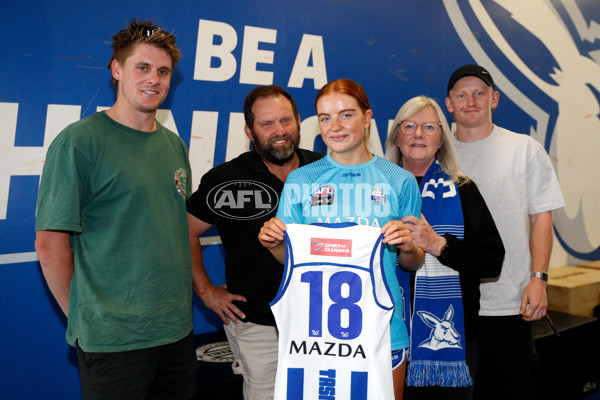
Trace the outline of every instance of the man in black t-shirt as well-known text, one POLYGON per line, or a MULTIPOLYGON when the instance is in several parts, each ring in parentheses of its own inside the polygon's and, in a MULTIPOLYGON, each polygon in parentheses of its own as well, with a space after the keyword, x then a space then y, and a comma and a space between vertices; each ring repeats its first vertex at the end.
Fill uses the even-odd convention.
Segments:
POLYGON ((258 234, 265 221, 275 216, 281 192, 287 175, 296 168, 321 158, 321 154, 299 149, 300 118, 293 98, 278 85, 256 87, 249 93, 244 101, 245 133, 253 143, 254 149, 212 169, 203 176, 198 189, 187 202, 195 291, 207 307, 220 316, 235 358, 234 371, 244 376, 244 399, 272 399, 277 363, 278 340, 275 322, 269 303, 276 295, 282 276, 282 267, 258 241, 258 234), (217 227, 225 252, 225 268, 226 286, 217 287, 212 285, 204 267, 201 248, 198 238, 213 225, 217 227))

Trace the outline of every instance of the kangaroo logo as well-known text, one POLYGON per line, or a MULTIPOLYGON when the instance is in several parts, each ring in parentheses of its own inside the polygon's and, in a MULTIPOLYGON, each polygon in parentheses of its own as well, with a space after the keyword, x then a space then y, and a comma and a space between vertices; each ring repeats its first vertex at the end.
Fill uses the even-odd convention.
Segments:
POLYGON ((463 348, 460 344, 460 335, 456 330, 452 321, 454 314, 454 310, 451 304, 445 313, 443 318, 439 319, 436 315, 426 311, 418 311, 417 314, 425 324, 431 328, 431 332, 429 338, 422 342, 419 346, 425 348, 436 351, 446 348, 463 348))

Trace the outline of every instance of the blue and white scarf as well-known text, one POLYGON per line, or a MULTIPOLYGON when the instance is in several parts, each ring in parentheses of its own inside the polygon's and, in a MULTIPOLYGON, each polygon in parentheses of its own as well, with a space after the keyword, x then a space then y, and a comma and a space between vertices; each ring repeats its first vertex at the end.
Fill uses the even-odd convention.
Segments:
MULTIPOLYGON (((410 337, 409 363, 406 381, 408 386, 425 386, 458 387, 469 386, 473 384, 465 358, 464 314, 459 276, 458 272, 441 264, 435 257, 426 252, 425 264, 416 272, 414 303, 414 314, 410 312, 410 273, 399 271, 399 280, 404 293, 405 315, 411 316, 407 327, 410 337)), ((422 197, 422 213, 438 235, 449 233, 463 240, 464 235, 464 220, 457 185, 443 172, 436 159, 425 174, 420 185, 422 197)))

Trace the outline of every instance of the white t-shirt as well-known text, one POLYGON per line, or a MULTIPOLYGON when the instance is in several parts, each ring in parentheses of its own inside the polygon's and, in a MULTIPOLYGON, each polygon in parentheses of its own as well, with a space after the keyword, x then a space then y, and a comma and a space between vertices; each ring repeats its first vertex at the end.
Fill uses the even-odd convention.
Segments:
POLYGON ((531 266, 531 257, 529 245, 530 224, 529 215, 565 207, 565 202, 555 172, 550 159, 542 145, 529 136, 512 132, 494 125, 492 133, 484 139, 476 142, 461 142, 454 138, 454 143, 459 159, 461 170, 475 181, 491 212, 504 244, 506 252, 501 274, 499 279, 485 280, 481 284, 480 315, 488 316, 519 315, 522 292, 530 280, 531 266))

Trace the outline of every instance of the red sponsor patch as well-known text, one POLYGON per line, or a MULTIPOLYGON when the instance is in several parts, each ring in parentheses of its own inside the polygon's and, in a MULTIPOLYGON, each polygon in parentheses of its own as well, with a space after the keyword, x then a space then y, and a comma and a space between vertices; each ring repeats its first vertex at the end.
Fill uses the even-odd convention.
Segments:
POLYGON ((313 255, 329 256, 342 257, 351 257, 352 245, 352 240, 348 239, 341 239, 319 238, 311 238, 311 243, 310 254, 313 255))

